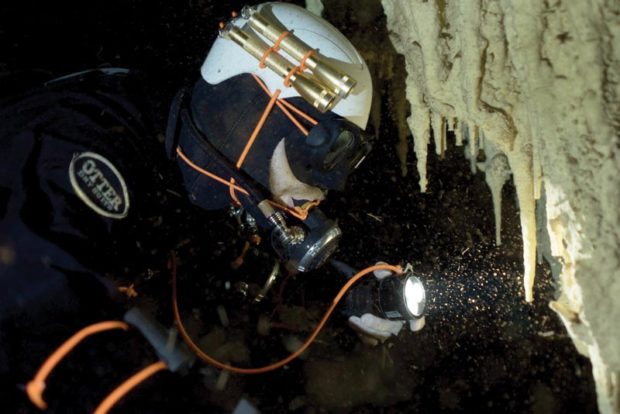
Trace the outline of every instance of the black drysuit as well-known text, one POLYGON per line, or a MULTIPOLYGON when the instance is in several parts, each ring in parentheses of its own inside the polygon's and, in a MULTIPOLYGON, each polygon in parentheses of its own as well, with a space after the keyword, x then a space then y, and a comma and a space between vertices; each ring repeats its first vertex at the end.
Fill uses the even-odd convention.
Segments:
POLYGON ((84 325, 106 318, 122 318, 124 309, 117 289, 119 285, 129 284, 152 265, 166 263, 165 237, 157 227, 162 220, 164 195, 162 173, 167 167, 163 145, 158 141, 148 106, 141 102, 142 93, 134 76, 126 70, 89 71, 54 81, 16 97, 0 97, 0 379, 2 390, 15 388, 15 382, 26 382, 52 348, 84 325))

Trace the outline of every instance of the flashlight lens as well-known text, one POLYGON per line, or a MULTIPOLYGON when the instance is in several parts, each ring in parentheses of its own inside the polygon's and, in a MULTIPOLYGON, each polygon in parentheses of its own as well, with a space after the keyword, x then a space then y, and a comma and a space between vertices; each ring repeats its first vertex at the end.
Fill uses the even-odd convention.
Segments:
POLYGON ((415 316, 419 316, 423 313, 425 304, 425 290, 423 285, 421 281, 416 277, 412 276, 406 280, 404 290, 404 294, 405 304, 410 313, 415 316))

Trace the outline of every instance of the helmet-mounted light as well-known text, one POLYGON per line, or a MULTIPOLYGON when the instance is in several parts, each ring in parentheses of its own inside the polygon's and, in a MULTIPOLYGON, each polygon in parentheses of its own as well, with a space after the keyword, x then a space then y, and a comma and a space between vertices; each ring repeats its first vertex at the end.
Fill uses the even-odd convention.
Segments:
POLYGON ((325 112, 331 109, 336 103, 336 96, 331 90, 305 74, 274 50, 266 43, 256 36, 253 32, 237 27, 233 22, 229 22, 220 32, 220 35, 235 42, 261 63, 283 78, 286 86, 292 85, 303 98, 321 112, 325 112))
POLYGON ((279 46, 295 60, 303 63, 304 67, 310 69, 319 82, 327 86, 341 98, 344 99, 349 95, 357 83, 355 79, 333 67, 326 60, 319 52, 308 45, 291 32, 290 32, 273 17, 264 12, 265 9, 258 10, 258 8, 250 6, 245 6, 241 12, 242 17, 248 20, 249 26, 258 33, 262 35, 272 42, 279 42, 279 46))

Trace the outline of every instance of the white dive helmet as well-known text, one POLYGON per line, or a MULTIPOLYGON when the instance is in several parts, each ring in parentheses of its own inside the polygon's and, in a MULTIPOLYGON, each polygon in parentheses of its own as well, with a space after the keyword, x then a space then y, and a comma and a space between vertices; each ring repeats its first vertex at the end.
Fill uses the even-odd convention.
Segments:
MULTIPOLYGON (((281 24, 307 44, 321 53, 331 65, 338 68, 356 80, 357 84, 348 97, 339 101, 331 111, 365 130, 368 121, 372 97, 372 80, 366 63, 348 39, 327 21, 305 9, 295 5, 274 2, 259 5, 257 9, 268 8, 281 24)), ((270 91, 281 90, 280 98, 286 98, 300 96, 293 87, 284 87, 282 78, 268 68, 260 69, 257 60, 233 41, 220 36, 216 39, 201 68, 201 76, 208 83, 214 85, 243 73, 253 73, 265 82, 270 91)), ((240 17, 233 22, 238 26, 244 26, 248 21, 240 17)), ((281 49, 281 54, 292 62, 298 64, 281 49)))

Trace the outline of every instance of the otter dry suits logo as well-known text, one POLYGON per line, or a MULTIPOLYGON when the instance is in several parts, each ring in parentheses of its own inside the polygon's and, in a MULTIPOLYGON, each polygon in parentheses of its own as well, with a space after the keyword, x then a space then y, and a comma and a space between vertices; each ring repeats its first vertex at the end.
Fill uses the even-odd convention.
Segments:
POLYGON ((101 155, 91 152, 85 152, 74 156, 69 167, 69 175, 72 186, 75 192, 89 207, 102 216, 118 219, 126 218, 129 208, 129 198, 126 184, 122 176, 113 164, 101 155))

